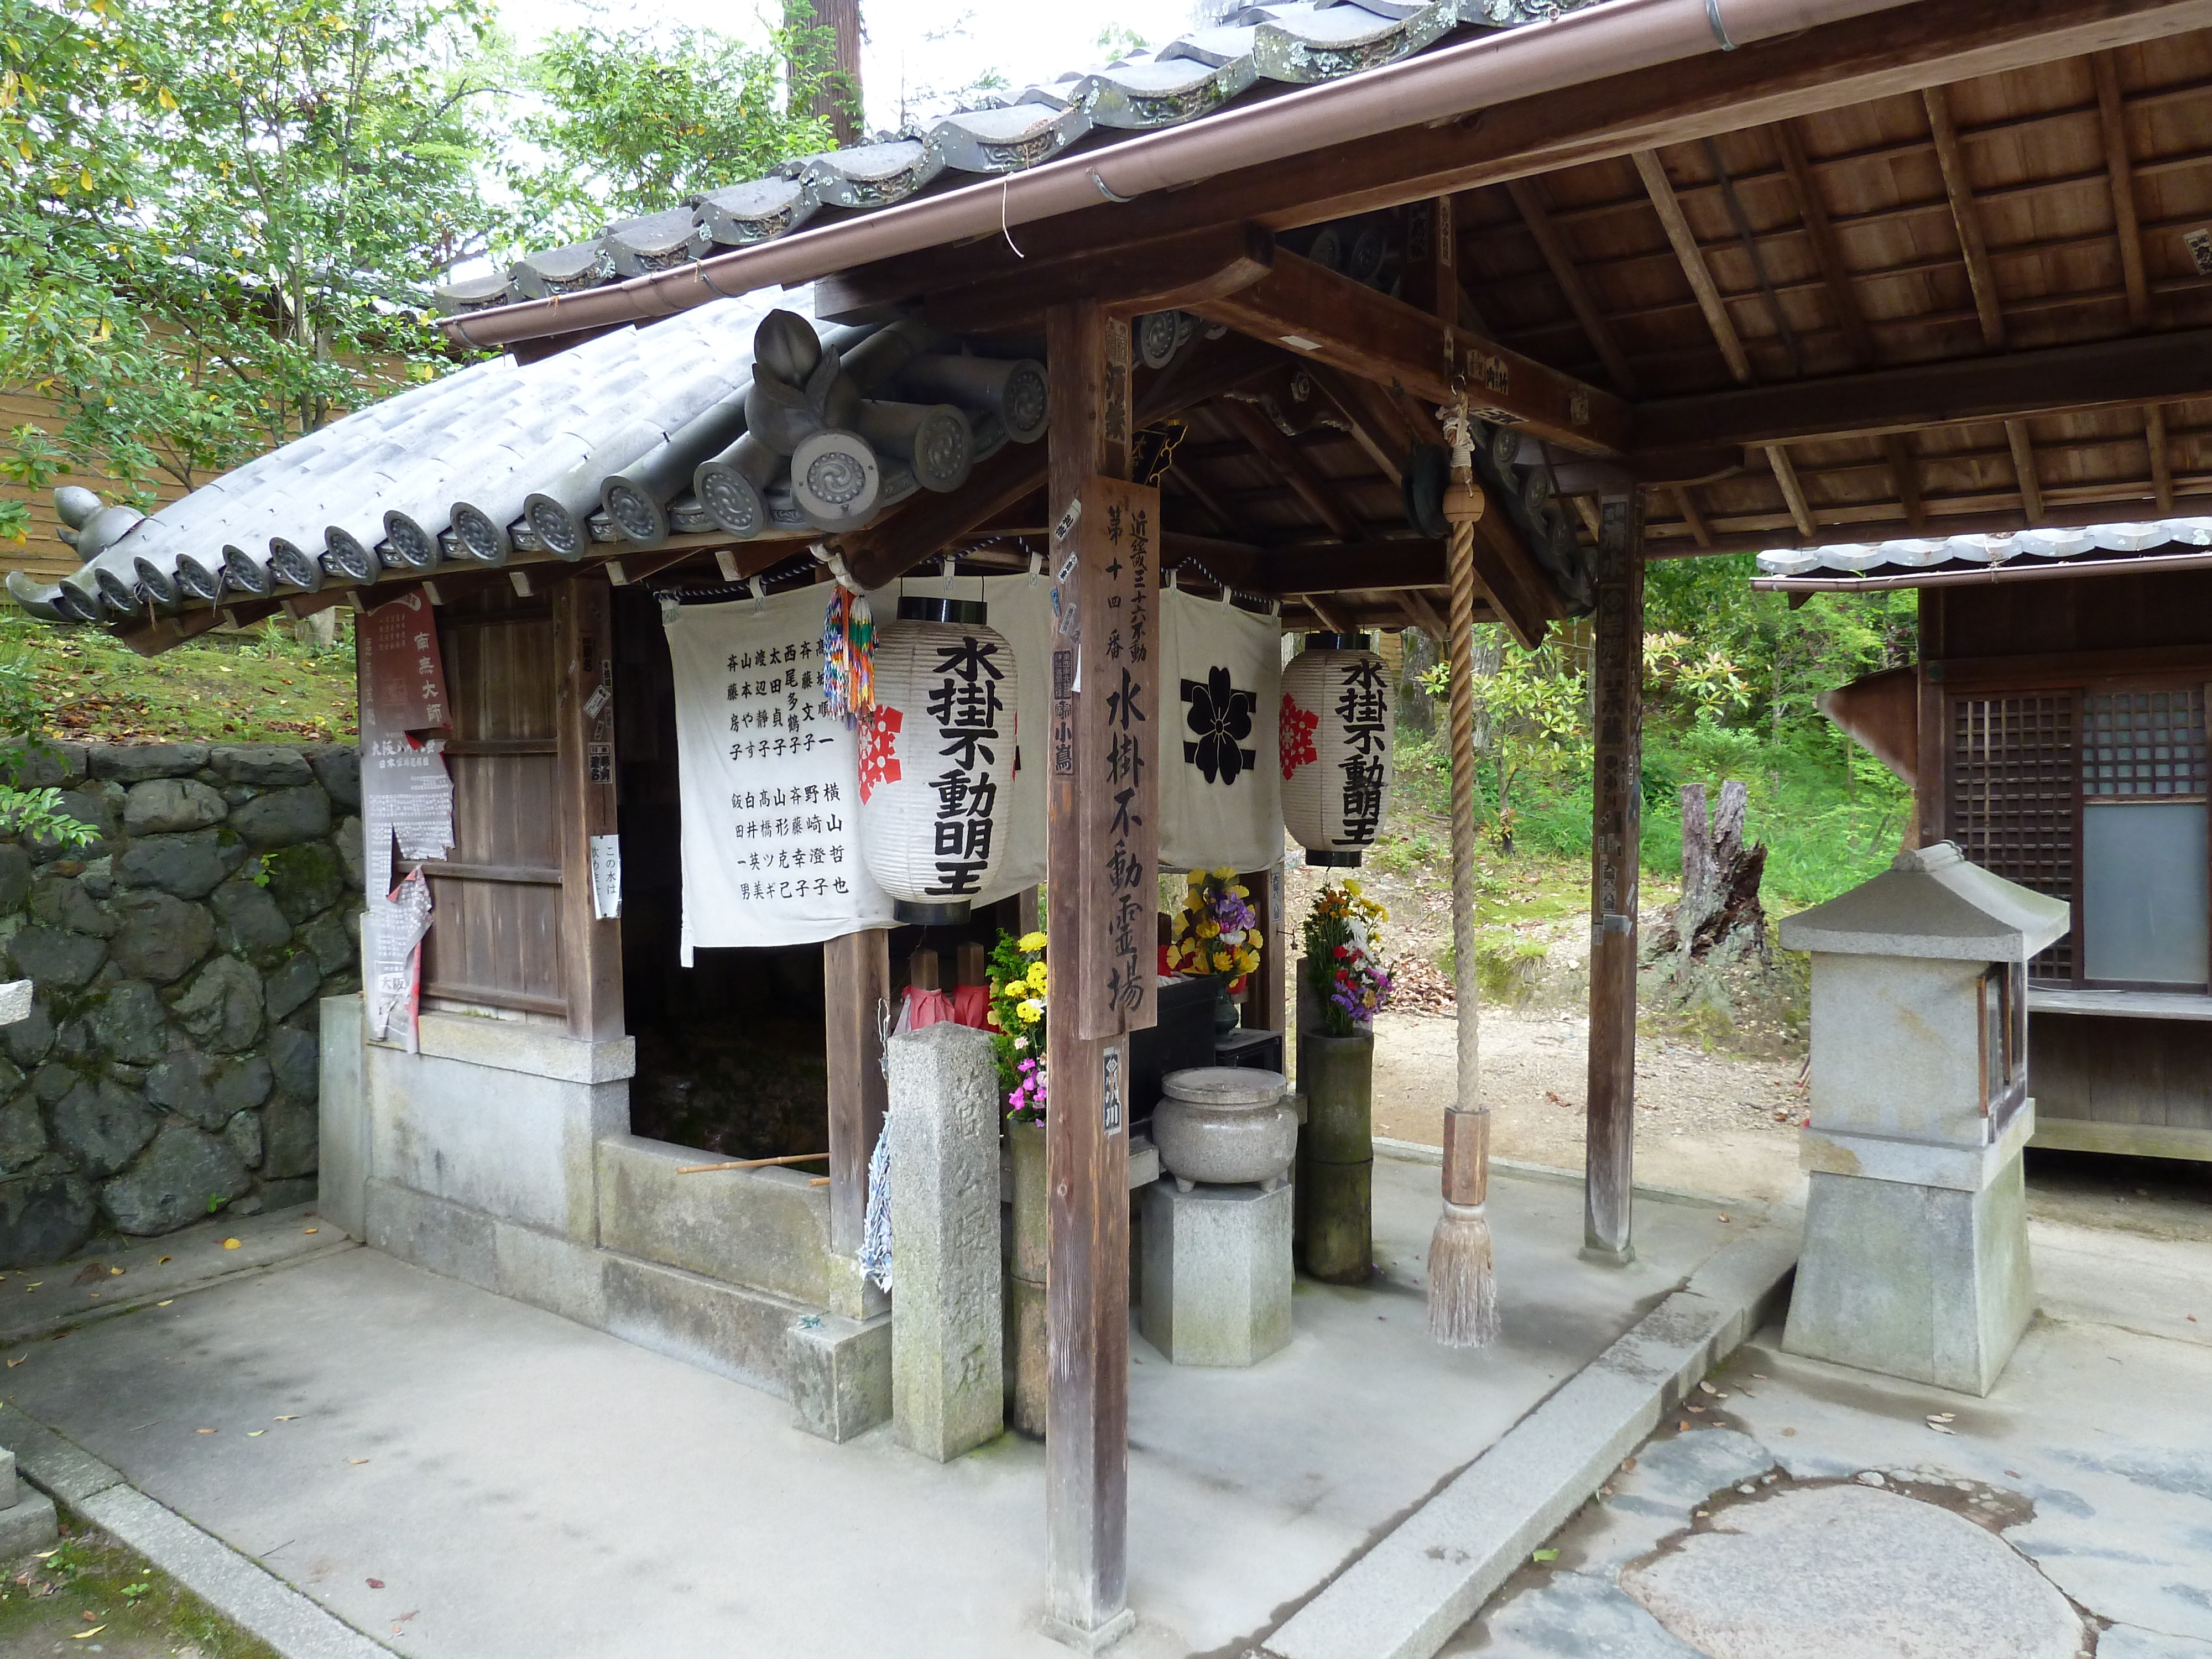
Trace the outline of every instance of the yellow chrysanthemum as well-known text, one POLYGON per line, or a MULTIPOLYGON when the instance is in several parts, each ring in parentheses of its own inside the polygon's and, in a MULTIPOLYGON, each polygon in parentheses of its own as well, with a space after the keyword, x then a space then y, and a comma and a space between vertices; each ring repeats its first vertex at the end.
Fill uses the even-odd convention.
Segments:
POLYGON ((1344 890, 1356 898, 1362 891, 1361 884, 1355 878, 1346 878, 1343 884, 1344 890))
POLYGON ((1023 1000, 1018 1006, 1017 1013, 1024 1024, 1035 1024, 1043 1017, 1046 1004, 1037 999, 1030 998, 1023 1000))
POLYGON ((1024 952, 1042 951, 1047 947, 1048 935, 1041 931, 1026 933, 1018 942, 1018 949, 1024 952))
POLYGON ((1231 955, 1224 951, 1215 954, 1212 959, 1212 967, 1216 973, 1226 973, 1231 970, 1235 964, 1231 955))
POLYGON ((1046 963, 1041 961, 1031 966, 1027 975, 1027 982, 1040 997, 1047 992, 1048 986, 1048 970, 1046 963))

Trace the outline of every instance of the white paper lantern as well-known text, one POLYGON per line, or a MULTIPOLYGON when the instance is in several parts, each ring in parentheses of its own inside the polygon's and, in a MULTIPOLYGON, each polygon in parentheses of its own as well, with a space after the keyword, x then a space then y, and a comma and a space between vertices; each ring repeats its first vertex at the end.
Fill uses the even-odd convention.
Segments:
POLYGON ((900 600, 898 620, 882 627, 874 642, 875 719, 861 733, 860 767, 861 851, 868 872, 894 901, 894 915, 902 922, 932 924, 964 921, 974 898, 991 889, 1012 816, 1018 685, 1013 648, 986 623, 987 608, 981 601, 908 598, 900 600))
POLYGON ((1284 821, 1291 835, 1305 850, 1309 866, 1357 866, 1383 827, 1391 780, 1394 716, 1392 688, 1387 669, 1364 635, 1316 633, 1306 635, 1305 649, 1283 670, 1279 737, 1284 821))

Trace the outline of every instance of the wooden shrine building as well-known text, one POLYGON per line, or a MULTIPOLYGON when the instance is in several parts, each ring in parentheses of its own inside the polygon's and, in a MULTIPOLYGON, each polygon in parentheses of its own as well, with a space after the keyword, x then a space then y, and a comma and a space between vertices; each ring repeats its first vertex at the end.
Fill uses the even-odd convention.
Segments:
MULTIPOLYGON (((1066 509, 1123 482, 1159 491, 1159 566, 1190 589, 1279 605, 1287 626, 1447 631, 1442 418, 1462 401, 1480 421, 1479 613, 1530 644, 1567 617, 1595 616, 1599 737, 1586 1241, 1592 1255, 1626 1261, 1631 1233, 1641 573, 1651 558, 2186 520, 2212 489, 2212 0, 1609 0, 1579 10, 1508 0, 1262 0, 1166 46, 706 197, 447 292, 456 349, 508 354, 335 423, 143 521, 92 520, 66 581, 9 580, 19 604, 54 623, 104 625, 152 653, 222 621, 419 598, 448 674, 454 845, 432 861, 421 1053, 368 1044, 365 1088, 404 1093, 407 1109, 324 1146, 325 1180, 366 1194, 343 1224, 398 1255, 787 1390, 824 1433, 863 1427, 881 1306, 852 1267, 882 1096, 878 1018, 898 947, 878 928, 819 948, 679 966, 672 896, 679 827, 661 605, 809 583, 831 568, 877 588, 911 573, 1015 574, 1040 555, 1069 599, 1104 595, 1108 560, 1066 509), (755 356, 755 325, 780 304, 857 356, 895 331, 969 369, 932 371, 930 399, 962 408, 973 465, 952 487, 912 489, 922 462, 882 470, 904 495, 847 526, 804 468, 768 469, 716 498, 693 465, 749 376, 807 370, 755 356), (714 1087, 821 1115, 832 1158, 826 1189, 783 1170, 749 1173, 743 1205, 672 1178, 714 1087), (593 903, 594 838, 620 848, 621 920, 593 903), (1022 397, 1006 363, 1044 366, 1022 397)), ((2139 575, 1996 583, 1963 562, 1927 591, 1928 673, 1916 684, 1923 836, 1953 835, 2008 875, 2062 868, 2102 797, 2079 765, 2111 684, 2193 721, 2202 955, 2204 650, 2187 556, 2162 543, 2139 575), (2039 788, 2071 801, 2030 825, 2012 802, 2039 788)), ((1055 684, 1073 743, 1048 794, 1054 1011, 1048 1474, 1052 1620, 1079 1644, 1123 1627, 1128 1143, 1103 1114, 1104 1060, 1146 1024, 1105 988, 1103 694, 1055 684)), ((2204 1049, 2177 1040, 2167 1060, 2203 1092, 2204 1049)), ((1279 959, 1260 1012, 1280 1029, 1279 959)))

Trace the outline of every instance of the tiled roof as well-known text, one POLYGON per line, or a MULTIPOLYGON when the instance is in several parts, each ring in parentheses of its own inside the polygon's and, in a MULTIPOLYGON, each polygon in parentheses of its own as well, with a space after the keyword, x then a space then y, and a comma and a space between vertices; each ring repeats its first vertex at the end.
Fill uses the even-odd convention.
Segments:
POLYGON ((608 226, 597 239, 525 255, 507 270, 441 287, 437 301, 447 314, 574 293, 772 240, 799 229, 823 210, 868 211, 961 183, 1022 172, 1080 144, 1093 149, 1125 136, 1197 121, 1236 100, 1340 78, 1420 52, 1460 26, 1503 28, 1580 9, 1574 0, 1260 0, 1160 47, 1028 88, 1012 100, 950 114, 922 128, 883 136, 860 145, 787 163, 769 176, 708 192, 659 213, 608 226))
POLYGON ((2033 528, 2005 534, 1976 534, 1893 539, 1876 544, 1837 544, 1802 550, 1778 550, 1759 553, 1756 562, 1760 577, 1782 579, 1834 577, 1899 578, 1932 572, 2015 569, 2138 555, 2212 547, 2212 518, 2197 517, 2072 527, 2033 528))
POLYGON ((717 530, 733 538, 810 536, 857 526, 918 489, 955 489, 971 465, 1009 441, 1034 441, 1044 432, 1045 374, 1034 362, 958 356, 958 342, 916 325, 817 330, 806 294, 767 291, 696 307, 647 330, 625 326, 526 366, 508 356, 477 364, 356 412, 227 474, 147 518, 114 506, 88 514, 90 500, 64 501, 85 564, 58 585, 10 573, 9 590, 30 614, 57 623, 106 621, 438 568, 499 565, 515 551, 579 559, 597 542, 658 545, 675 532, 717 530))

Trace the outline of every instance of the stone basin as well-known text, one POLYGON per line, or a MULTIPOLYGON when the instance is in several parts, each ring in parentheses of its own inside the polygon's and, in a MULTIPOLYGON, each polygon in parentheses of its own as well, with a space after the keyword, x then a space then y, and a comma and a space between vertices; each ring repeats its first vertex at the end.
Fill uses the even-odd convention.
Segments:
POLYGON ((1163 1165, 1185 1192, 1194 1184, 1258 1184, 1269 1190, 1283 1182, 1296 1151, 1297 1120, 1287 1101, 1288 1080, 1280 1073, 1249 1068, 1217 1066, 1192 1068, 1169 1073, 1163 1080, 1164 1097, 1153 1111, 1152 1133, 1163 1165))

